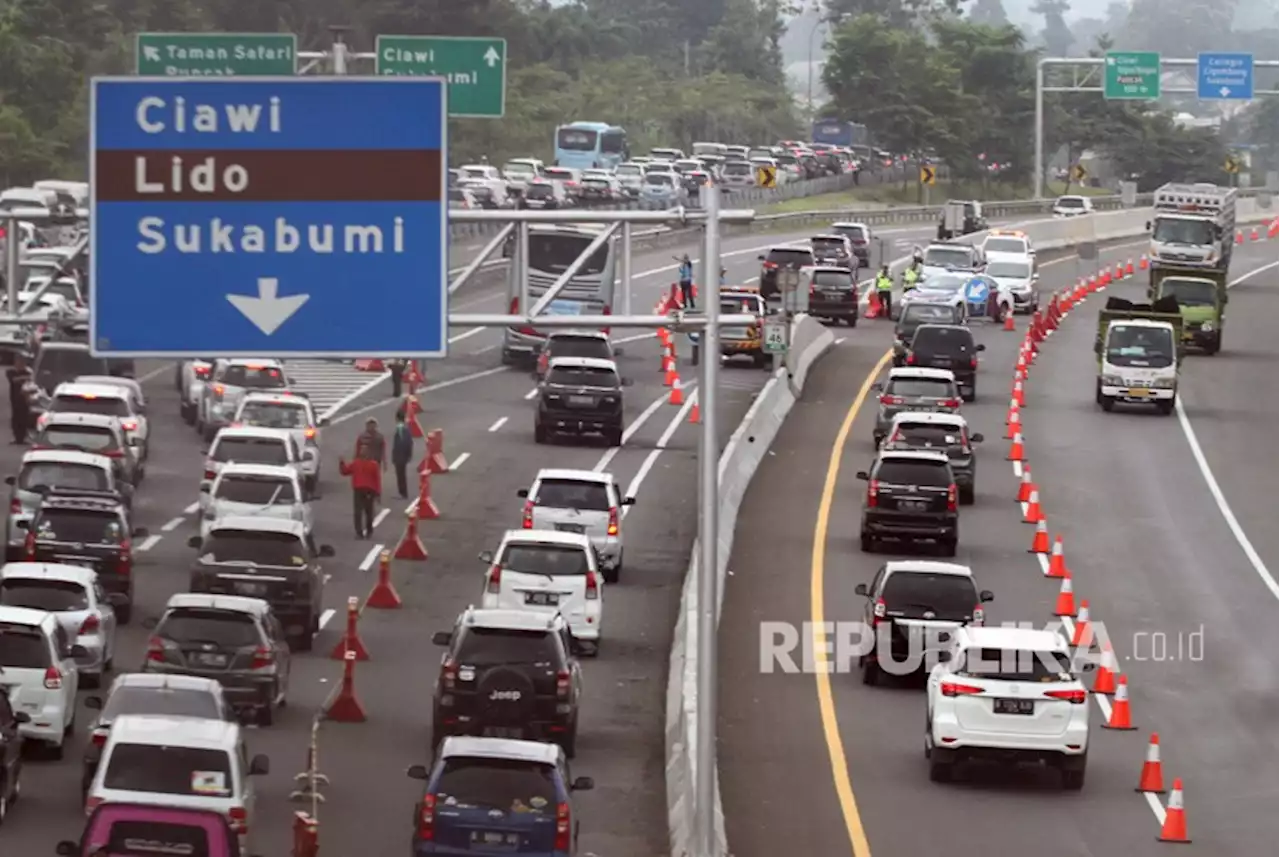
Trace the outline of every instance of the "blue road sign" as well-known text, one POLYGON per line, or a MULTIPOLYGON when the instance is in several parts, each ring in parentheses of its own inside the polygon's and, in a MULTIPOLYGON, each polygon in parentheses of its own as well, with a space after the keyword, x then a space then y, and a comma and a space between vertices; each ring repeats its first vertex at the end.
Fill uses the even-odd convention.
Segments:
POLYGON ((91 344, 96 354, 112 356, 434 357, 447 353, 447 275, 446 86, 438 77, 328 78, 95 78, 92 82, 90 243, 91 344))
POLYGON ((965 298, 967 302, 972 304, 983 303, 988 300, 989 292, 989 287, 987 282, 978 276, 967 281, 964 288, 965 298))
POLYGON ((1254 56, 1249 53, 1215 53, 1199 53, 1197 79, 1198 98, 1204 100, 1252 99, 1254 95, 1254 56))

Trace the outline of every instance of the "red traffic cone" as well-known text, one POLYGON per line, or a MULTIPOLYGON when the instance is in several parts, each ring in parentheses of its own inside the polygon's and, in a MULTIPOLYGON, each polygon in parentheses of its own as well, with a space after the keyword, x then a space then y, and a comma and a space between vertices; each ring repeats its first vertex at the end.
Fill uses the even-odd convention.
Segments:
POLYGON ((1149 269, 1149 260, 1147 255, 1143 254, 1140 258, 1139 265, 1139 269, 1144 271, 1149 269))
POLYGON ((1258 241, 1260 237, 1258 227, 1254 226, 1251 231, 1250 240, 1254 242, 1258 241))
POLYGON ((1116 675, 1118 671, 1118 665, 1113 651, 1109 643, 1104 646, 1100 663, 1095 675, 1093 693, 1104 695, 1114 695, 1116 688, 1116 675))
POLYGON ((1041 520, 1038 524, 1033 540, 1032 546, 1029 550, 1030 553, 1037 554, 1047 554, 1049 551, 1049 545, 1047 527, 1045 520, 1041 520))
POLYGON ((1135 275, 1135 267, 1132 258, 1129 258, 1126 263, 1125 273, 1126 279, 1135 275))
POLYGON ((678 376, 672 386, 668 401, 670 405, 682 406, 685 401, 682 385, 678 376))
POLYGON ((1024 386, 1021 379, 1016 379, 1013 385, 1012 392, 1012 398, 1016 401, 1019 408, 1026 407, 1024 386))
POLYGON ((402 607, 402 602, 391 580, 391 556, 389 551, 383 550, 379 556, 378 579, 366 599, 365 607, 376 609, 395 609, 402 607))
POLYGON ((415 503, 412 517, 418 520, 434 520, 440 517, 440 511, 431 496, 431 472, 420 473, 420 490, 419 495, 415 503))
POLYGON ((1011 411, 1007 418, 1006 430, 1004 437, 1011 440, 1020 434, 1020 415, 1016 409, 1011 411))
POLYGON ((1189 844, 1191 841, 1188 835, 1187 825, 1183 803, 1183 787, 1181 778, 1175 778, 1170 796, 1165 811, 1165 817, 1158 840, 1164 842, 1189 844))
POLYGON ((1065 561, 1062 535, 1056 535, 1054 539, 1053 545, 1048 567, 1046 574, 1048 577, 1059 578, 1067 577, 1069 574, 1065 561))
MULTIPOLYGON (((1024 514, 1023 522, 1031 524, 1044 524, 1046 519, 1041 506, 1038 490, 1033 488, 1030 499, 1027 504, 1024 514)), ((1044 551, 1036 551, 1047 553, 1049 549, 1046 541, 1046 547, 1044 551)))
POLYGON ((1090 648, 1094 642, 1092 627, 1089 611, 1089 600, 1081 600, 1070 644, 1074 648, 1090 648))
POLYGON ((1133 731, 1137 729, 1132 723, 1127 681, 1127 676, 1121 675, 1117 677, 1117 688, 1112 704, 1112 711, 1108 722, 1103 724, 1103 728, 1120 731, 1133 731))
POLYGON ((412 437, 419 438, 425 436, 419 420, 419 415, 422 409, 417 397, 407 397, 408 401, 406 411, 406 420, 409 425, 412 437))
POLYGON ((339 691, 326 708, 324 714, 326 719, 334 722, 353 723, 365 722, 367 718, 363 707, 355 696, 354 687, 354 666, 356 659, 354 652, 348 651, 344 658, 344 670, 339 691))
POLYGON ((427 561, 428 553, 417 532, 417 518, 415 514, 410 513, 406 515, 407 521, 406 529, 394 552, 394 558, 410 561, 427 561))
POLYGON ((437 428, 427 432, 427 464, 429 472, 433 474, 444 474, 450 472, 450 466, 445 456, 443 448, 444 438, 442 429, 437 428))
POLYGON ((369 654, 359 636, 357 626, 360 611, 359 600, 354 597, 349 597, 347 604, 347 619, 345 633, 331 652, 330 659, 343 660, 347 652, 354 653, 354 659, 364 661, 369 659, 369 654))
POLYGON ((1135 791, 1145 793, 1165 794, 1166 790, 1164 786, 1158 733, 1151 733, 1146 755, 1140 774, 1139 783, 1135 791))
POLYGON ((1024 463, 1022 469, 1022 478, 1019 487, 1018 495, 1016 499, 1020 503, 1029 502, 1032 494, 1036 489, 1031 476, 1030 464, 1024 463))
POLYGON ((1004 313, 1003 331, 1016 331, 1016 325, 1013 312, 1011 309, 1004 313))
POLYGON ((1006 460, 1011 461, 1016 461, 1020 462, 1024 460, 1024 452, 1022 436, 1019 432, 1014 437, 1006 460))
POLYGON ((1268 227, 1267 234, 1267 238, 1275 238, 1280 236, 1280 218, 1272 220, 1268 227))
POLYGON ((874 319, 879 316, 881 308, 881 304, 879 299, 877 290, 872 289, 868 293, 868 304, 867 309, 864 315, 864 319, 874 319))
POLYGON ((689 414, 689 422, 692 424, 701 424, 699 405, 696 399, 694 397, 689 414))
POLYGON ((672 387, 678 383, 678 376, 673 362, 668 362, 665 372, 663 385, 667 387, 672 387))
POLYGON ((1235 244, 1239 245, 1244 243, 1244 235, 1242 230, 1237 230, 1235 238, 1235 244))
POLYGON ((1076 612, 1073 588, 1069 573, 1062 581, 1055 605, 1053 615, 1060 617, 1073 617, 1076 612))

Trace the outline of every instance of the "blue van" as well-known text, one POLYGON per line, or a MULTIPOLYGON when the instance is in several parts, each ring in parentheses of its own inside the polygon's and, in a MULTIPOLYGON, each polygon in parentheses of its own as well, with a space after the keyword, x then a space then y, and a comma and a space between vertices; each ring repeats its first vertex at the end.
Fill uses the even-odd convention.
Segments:
POLYGON ((559 745, 531 741, 480 737, 446 737, 430 770, 420 764, 408 768, 408 777, 427 783, 416 809, 412 843, 414 855, 469 855, 476 857, 521 855, 525 857, 575 857, 577 850, 579 819, 573 804, 573 793, 594 788, 590 777, 571 779, 565 754, 559 745))

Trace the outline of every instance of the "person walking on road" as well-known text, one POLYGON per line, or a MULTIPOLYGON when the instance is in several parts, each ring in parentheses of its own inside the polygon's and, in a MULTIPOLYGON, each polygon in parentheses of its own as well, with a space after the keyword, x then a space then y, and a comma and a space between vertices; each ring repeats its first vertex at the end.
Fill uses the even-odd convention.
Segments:
POLYGON ((882 266, 881 270, 877 276, 875 284, 878 299, 880 303, 882 316, 886 318, 892 318, 891 309, 893 284, 888 264, 882 266))
POLYGON ((691 310, 695 309, 693 287, 694 269, 690 258, 687 253, 681 257, 678 272, 678 277, 681 295, 681 302, 684 309, 691 310))
POLYGON ((409 426, 406 421, 406 411, 402 408, 396 412, 396 425, 392 441, 392 450, 391 454, 399 496, 403 499, 408 499, 408 484, 407 469, 413 457, 414 449, 414 439, 409 426))
POLYGON ((25 359, 18 357, 6 373, 9 384, 9 395, 13 441, 15 445, 25 444, 28 432, 31 426, 31 404, 28 386, 32 379, 32 375, 26 364, 25 359))
POLYGON ((395 359, 388 362, 387 367, 390 373, 390 378, 392 386, 392 397, 396 399, 400 399, 402 395, 403 382, 405 371, 405 361, 400 359, 395 359))
POLYGON ((386 441, 378 430, 377 420, 372 418, 367 421, 365 430, 356 440, 354 460, 348 464, 344 459, 339 460, 340 473, 351 478, 353 493, 353 512, 356 537, 361 540, 372 536, 374 513, 382 492, 381 478, 386 466, 386 441))

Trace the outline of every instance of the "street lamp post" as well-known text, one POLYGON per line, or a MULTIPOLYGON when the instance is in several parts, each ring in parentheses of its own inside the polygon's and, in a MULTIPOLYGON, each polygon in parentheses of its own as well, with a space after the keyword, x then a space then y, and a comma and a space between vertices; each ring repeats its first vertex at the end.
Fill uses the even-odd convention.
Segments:
POLYGON ((819 8, 815 6, 814 11, 819 13, 819 17, 815 22, 810 32, 808 48, 807 77, 807 99, 806 103, 810 121, 812 121, 814 112, 813 89, 814 40, 817 32, 823 23, 819 8))

